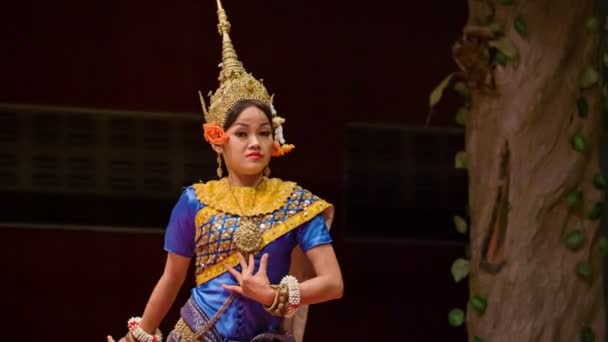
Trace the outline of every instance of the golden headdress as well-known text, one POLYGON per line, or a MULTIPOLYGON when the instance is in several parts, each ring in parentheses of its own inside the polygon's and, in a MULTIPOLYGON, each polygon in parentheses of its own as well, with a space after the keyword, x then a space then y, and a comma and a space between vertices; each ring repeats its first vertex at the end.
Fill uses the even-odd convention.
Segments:
POLYGON ((290 151, 294 146, 285 144, 281 125, 285 120, 277 115, 273 105, 273 96, 270 96, 262 81, 255 78, 252 74, 247 72, 239 60, 229 35, 231 26, 220 0, 217 0, 218 26, 219 33, 222 37, 222 61, 220 65, 219 86, 215 93, 210 94, 210 104, 207 109, 204 98, 199 92, 200 99, 206 123, 203 127, 206 140, 213 144, 217 143, 221 144, 227 141, 227 137, 223 131, 223 127, 226 121, 227 114, 236 103, 245 100, 256 100, 265 104, 271 109, 273 118, 272 123, 275 128, 275 147, 273 151, 273 156, 280 156, 290 151))

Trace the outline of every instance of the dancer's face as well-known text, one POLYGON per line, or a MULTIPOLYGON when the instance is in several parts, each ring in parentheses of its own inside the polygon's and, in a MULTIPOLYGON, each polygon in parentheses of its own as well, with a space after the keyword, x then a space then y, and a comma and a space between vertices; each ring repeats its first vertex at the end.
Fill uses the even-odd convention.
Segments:
POLYGON ((229 137, 228 141, 223 145, 219 146, 219 152, 223 154, 224 161, 229 172, 248 176, 261 174, 270 161, 273 143, 272 128, 271 124, 264 112, 255 106, 247 107, 240 113, 235 121, 226 131, 229 137))

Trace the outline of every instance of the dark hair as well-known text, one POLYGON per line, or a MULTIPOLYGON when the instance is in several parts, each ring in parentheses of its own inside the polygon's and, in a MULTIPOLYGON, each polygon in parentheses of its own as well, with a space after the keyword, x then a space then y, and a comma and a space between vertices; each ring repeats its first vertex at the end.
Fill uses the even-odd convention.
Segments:
POLYGON ((260 101, 256 100, 242 100, 233 105, 231 109, 227 112, 226 118, 223 129, 226 130, 231 126, 232 126, 242 112, 249 107, 254 106, 261 110, 265 114, 268 119, 271 126, 272 126, 272 113, 270 107, 264 103, 260 101))

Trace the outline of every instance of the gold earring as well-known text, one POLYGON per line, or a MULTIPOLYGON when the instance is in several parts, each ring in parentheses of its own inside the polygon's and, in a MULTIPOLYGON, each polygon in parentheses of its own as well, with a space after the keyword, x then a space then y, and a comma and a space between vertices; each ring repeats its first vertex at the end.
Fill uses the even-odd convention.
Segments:
POLYGON ((271 170, 269 166, 268 165, 264 168, 263 172, 264 176, 269 177, 271 173, 271 170))
POLYGON ((222 161, 221 156, 218 152, 217 156, 217 160, 218 166, 216 171, 218 178, 220 178, 221 179, 223 174, 222 165, 222 161))

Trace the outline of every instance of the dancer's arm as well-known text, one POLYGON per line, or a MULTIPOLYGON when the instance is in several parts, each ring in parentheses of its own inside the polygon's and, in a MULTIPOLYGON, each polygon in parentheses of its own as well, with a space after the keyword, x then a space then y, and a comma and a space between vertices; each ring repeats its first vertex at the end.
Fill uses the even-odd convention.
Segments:
MULTIPOLYGON (((187 257, 182 256, 172 253, 168 253, 164 271, 161 277, 157 283, 150 297, 146 306, 140 323, 140 327, 149 334, 153 334, 160 325, 160 324, 173 304, 180 289, 186 277, 191 259, 187 257)), ((108 335, 107 342, 114 342, 112 337, 108 335)), ((118 342, 125 342, 124 337, 118 342)))
POLYGON ((315 247, 306 252, 306 255, 311 262, 313 266, 316 276, 300 283, 301 299, 301 304, 313 304, 341 298, 343 294, 343 281, 341 271, 332 244, 324 244, 315 247))
POLYGON ((151 334, 157 329, 176 299, 178 293, 186 278, 191 258, 182 256, 172 253, 168 253, 164 271, 152 293, 145 308, 140 325, 143 330, 151 334))

